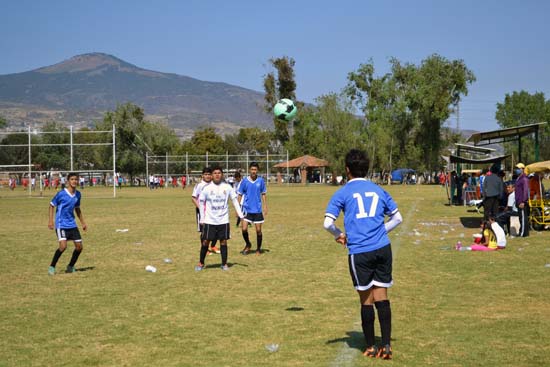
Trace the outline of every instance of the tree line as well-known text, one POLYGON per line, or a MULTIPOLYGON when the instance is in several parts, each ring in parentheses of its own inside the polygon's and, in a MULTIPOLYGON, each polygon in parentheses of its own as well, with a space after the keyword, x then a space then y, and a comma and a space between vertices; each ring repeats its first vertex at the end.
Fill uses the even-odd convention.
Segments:
MULTIPOLYGON (((474 73, 468 69, 463 60, 449 60, 435 53, 422 61, 418 65, 402 62, 395 58, 389 60, 389 72, 378 75, 373 61, 369 60, 347 75, 347 84, 343 90, 316 97, 314 105, 302 103, 296 96, 295 60, 287 56, 269 59, 270 71, 262 77, 265 94, 264 108, 269 114, 278 99, 290 98, 298 105, 299 113, 294 121, 288 122, 273 118, 273 129, 243 128, 234 134, 220 135, 211 126, 197 129, 190 140, 181 141, 170 127, 163 123, 147 121, 142 108, 131 103, 124 104, 109 112, 92 128, 80 132, 111 130, 115 125, 117 148, 117 170, 131 176, 143 175, 145 171, 145 155, 179 155, 228 154, 281 153, 288 150, 291 158, 308 154, 328 160, 334 177, 343 173, 343 155, 350 147, 365 149, 371 158, 371 172, 387 172, 396 167, 409 167, 421 171, 436 171, 442 168, 441 154, 447 155, 455 143, 462 142, 462 137, 445 126, 445 122, 458 106, 462 98, 468 94, 468 88, 476 79, 474 73)), ((495 117, 501 127, 506 128, 550 120, 550 101, 546 100, 543 93, 530 94, 524 91, 505 94, 503 102, 497 104, 495 117)), ((76 165, 93 169, 105 169, 112 166, 112 147, 80 147, 74 155, 76 165)), ((1 144, 21 144, 21 147, 0 148, 0 164, 24 164, 28 163, 27 135, 23 133, 3 137, 1 144)), ((32 150, 32 162, 38 164, 44 169, 67 166, 67 147, 51 146, 32 150)), ((69 134, 39 134, 31 137, 33 144, 68 143, 69 134)), ((550 159, 550 126, 546 125, 539 136, 541 143, 540 155, 542 159, 550 159)), ((76 142, 104 142, 106 138, 96 134, 75 134, 76 142)), ((527 138, 523 154, 527 162, 534 160, 533 138, 527 138)), ((42 132, 67 132, 68 128, 52 121, 43 127, 42 132)), ((515 145, 504 144, 508 153, 514 153, 515 145)), ((0 127, 6 125, 5 119, 0 119, 0 127)))

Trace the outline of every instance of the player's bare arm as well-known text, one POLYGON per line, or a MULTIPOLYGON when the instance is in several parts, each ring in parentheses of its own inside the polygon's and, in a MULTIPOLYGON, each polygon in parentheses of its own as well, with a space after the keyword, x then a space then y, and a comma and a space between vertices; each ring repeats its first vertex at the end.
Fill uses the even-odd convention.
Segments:
POLYGON ((51 204, 49 207, 49 215, 48 228, 51 230, 55 229, 54 228, 54 210, 55 210, 53 206, 51 204))
POLYGON ((87 225, 84 219, 81 209, 78 206, 76 209, 75 207, 75 212, 80 221, 82 225, 82 228, 86 233, 87 229, 87 225))

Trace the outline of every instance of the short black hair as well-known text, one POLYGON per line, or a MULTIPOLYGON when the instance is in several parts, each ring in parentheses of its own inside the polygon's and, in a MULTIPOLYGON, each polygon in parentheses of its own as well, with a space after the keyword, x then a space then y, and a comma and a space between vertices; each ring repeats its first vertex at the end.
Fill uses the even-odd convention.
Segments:
POLYGON ((345 165, 349 170, 352 177, 357 178, 364 178, 367 174, 369 165, 369 161, 365 152, 361 150, 357 149, 352 149, 346 154, 345 161, 345 165))
POLYGON ((220 165, 216 165, 212 167, 212 172, 217 170, 221 171, 222 174, 223 172, 223 170, 221 166, 220 165))
POLYGON ((249 168, 255 167, 259 169, 259 164, 256 162, 254 161, 250 163, 249 168))
POLYGON ((78 174, 74 172, 70 172, 69 174, 68 172, 67 179, 68 181, 71 177, 75 176, 78 177, 78 174))
POLYGON ((240 171, 236 171, 234 175, 235 178, 240 178, 241 176, 241 175, 240 171))
POLYGON ((209 173, 211 174, 212 172, 212 168, 208 166, 205 166, 202 171, 202 174, 209 173))

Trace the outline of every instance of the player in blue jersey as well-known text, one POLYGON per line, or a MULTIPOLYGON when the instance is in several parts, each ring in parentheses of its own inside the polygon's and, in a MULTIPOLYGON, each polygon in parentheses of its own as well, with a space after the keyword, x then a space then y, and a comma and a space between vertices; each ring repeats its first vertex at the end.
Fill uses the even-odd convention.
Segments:
POLYGON ((239 202, 242 206, 245 217, 242 223, 242 234, 245 241, 245 246, 240 254, 246 255, 250 252, 252 245, 249 239, 248 228, 249 223, 255 225, 257 237, 257 244, 256 255, 260 255, 262 243, 262 225, 264 222, 264 215, 267 215, 266 188, 266 184, 262 177, 258 177, 259 164, 253 161, 249 166, 249 171, 250 175, 246 178, 242 180, 238 190, 238 198, 239 202))
POLYGON ((364 356, 392 359, 392 353, 390 344, 391 334, 391 310, 386 289, 393 285, 392 274, 392 253, 388 233, 402 222, 402 217, 395 202, 390 195, 379 186, 365 179, 369 165, 367 157, 363 151, 352 149, 347 154, 345 158, 345 166, 348 183, 334 194, 327 206, 324 223, 324 228, 332 234, 336 241, 349 249, 348 261, 351 278, 360 298, 362 327, 367 346, 364 356), (381 332, 382 346, 375 346, 374 326, 375 316, 374 305, 377 311, 381 332), (344 220, 345 234, 335 226, 335 221, 341 212, 344 212, 344 220), (386 216, 390 219, 385 222, 386 216))
POLYGON ((81 236, 75 220, 75 212, 78 217, 84 231, 88 229, 80 207, 81 193, 76 190, 78 183, 78 177, 76 173, 69 173, 67 179, 67 187, 57 193, 50 203, 48 228, 53 230, 55 228, 59 246, 54 255, 48 271, 50 275, 55 275, 55 267, 60 257, 67 247, 67 241, 73 241, 75 246, 70 262, 66 269, 66 273, 72 273, 76 271, 75 266, 77 260, 83 248, 81 236), (56 208, 55 217, 55 227, 54 224, 54 208, 56 208))

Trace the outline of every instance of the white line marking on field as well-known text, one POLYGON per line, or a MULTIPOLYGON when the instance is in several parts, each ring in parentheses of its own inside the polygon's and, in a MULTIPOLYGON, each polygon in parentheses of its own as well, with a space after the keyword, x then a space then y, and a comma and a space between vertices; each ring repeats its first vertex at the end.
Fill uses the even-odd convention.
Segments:
MULTIPOLYGON (((402 225, 398 227, 399 236, 394 236, 391 242, 392 248, 392 253, 394 262, 397 256, 403 237, 408 232, 412 222, 407 219, 413 219, 417 204, 420 199, 415 201, 404 217, 402 225)), ((346 343, 342 343, 342 346, 334 360, 330 365, 332 367, 346 367, 353 366, 353 362, 359 353, 358 349, 352 348, 346 343)), ((353 325, 353 330, 358 330, 362 335, 361 324, 360 320, 353 325)))

